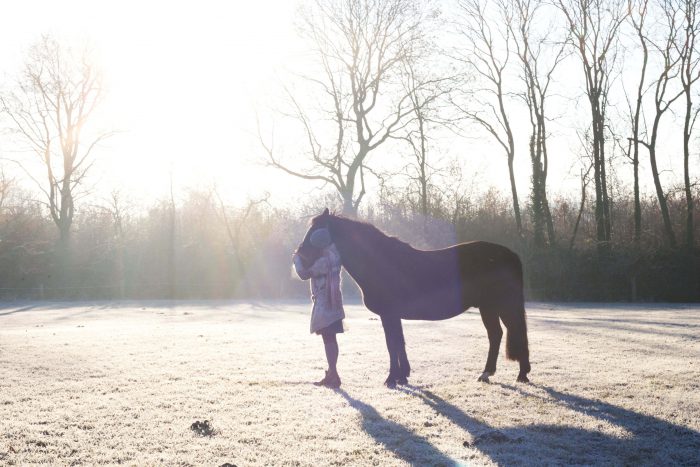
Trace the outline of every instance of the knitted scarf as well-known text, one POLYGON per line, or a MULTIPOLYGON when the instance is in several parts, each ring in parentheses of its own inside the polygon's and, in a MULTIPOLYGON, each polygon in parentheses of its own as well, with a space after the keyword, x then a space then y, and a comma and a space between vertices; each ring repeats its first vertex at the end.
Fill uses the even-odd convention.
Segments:
POLYGON ((342 301, 340 285, 340 270, 341 264, 339 255, 335 247, 327 248, 324 254, 329 262, 329 266, 326 281, 329 296, 328 296, 331 309, 338 310, 342 305, 342 301))

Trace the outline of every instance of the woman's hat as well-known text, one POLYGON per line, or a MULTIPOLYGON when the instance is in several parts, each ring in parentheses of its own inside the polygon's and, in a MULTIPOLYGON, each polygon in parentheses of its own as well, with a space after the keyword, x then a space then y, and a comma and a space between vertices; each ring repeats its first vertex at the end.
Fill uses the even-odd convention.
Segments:
POLYGON ((311 245, 315 247, 320 249, 328 247, 332 242, 331 236, 329 230, 326 228, 321 228, 316 230, 312 233, 310 237, 310 241, 311 245))

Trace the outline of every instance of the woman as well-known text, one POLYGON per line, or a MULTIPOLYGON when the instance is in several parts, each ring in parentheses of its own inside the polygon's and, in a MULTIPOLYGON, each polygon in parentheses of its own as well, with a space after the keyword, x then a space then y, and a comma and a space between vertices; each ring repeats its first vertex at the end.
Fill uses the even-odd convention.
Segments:
POLYGON ((334 244, 327 229, 318 229, 310 236, 310 244, 321 251, 320 256, 314 261, 308 258, 304 258, 299 252, 295 253, 293 263, 298 276, 303 280, 311 279, 311 290, 313 304, 310 327, 310 332, 321 335, 323 339, 328 366, 325 377, 314 384, 331 388, 340 388, 341 381, 336 368, 339 352, 336 334, 344 332, 343 324, 344 312, 340 287, 341 258, 334 244))

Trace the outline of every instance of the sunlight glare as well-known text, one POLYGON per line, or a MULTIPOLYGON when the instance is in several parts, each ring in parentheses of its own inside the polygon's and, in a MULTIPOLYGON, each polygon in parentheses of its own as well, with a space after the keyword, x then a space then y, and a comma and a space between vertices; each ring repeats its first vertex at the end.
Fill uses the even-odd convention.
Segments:
POLYGON ((12 37, 13 47, 0 48, 6 75, 18 69, 24 57, 16 52, 18 39, 25 49, 42 34, 50 33, 75 44, 89 42, 103 70, 107 92, 98 124, 120 132, 100 148, 99 191, 107 193, 118 186, 140 199, 162 198, 169 192, 171 174, 176 188, 203 187, 215 183, 228 198, 241 202, 260 191, 261 179, 271 176, 256 161, 255 115, 257 100, 274 84, 278 70, 284 67, 293 51, 296 35, 293 29, 294 3, 281 0, 266 0, 255 2, 143 2, 131 1, 109 4, 81 0, 72 2, 69 9, 47 1, 24 2, 12 5, 12 15, 24 28, 9 27, 0 38, 12 37))

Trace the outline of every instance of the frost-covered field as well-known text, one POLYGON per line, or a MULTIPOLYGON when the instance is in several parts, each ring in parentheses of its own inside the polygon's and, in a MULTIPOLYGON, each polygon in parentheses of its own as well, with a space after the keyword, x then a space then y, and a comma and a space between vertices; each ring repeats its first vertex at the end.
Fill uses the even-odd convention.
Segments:
POLYGON ((322 376, 324 361, 321 339, 308 333, 307 303, 146 302, 142 303, 7 304, 0 308, 0 465, 55 464, 206 465, 381 465, 586 464, 637 465, 700 464, 700 306, 604 306, 528 304, 533 371, 530 385, 514 384, 518 365, 501 357, 498 371, 489 385, 475 382, 485 363, 487 340, 478 313, 471 311, 448 322, 405 322, 408 353, 414 371, 408 386, 393 391, 382 386, 389 364, 379 320, 360 306, 348 306, 348 332, 340 337, 342 390, 336 392, 309 384, 322 376), (189 429, 194 422, 206 420, 215 431, 212 436, 201 436, 189 429))

